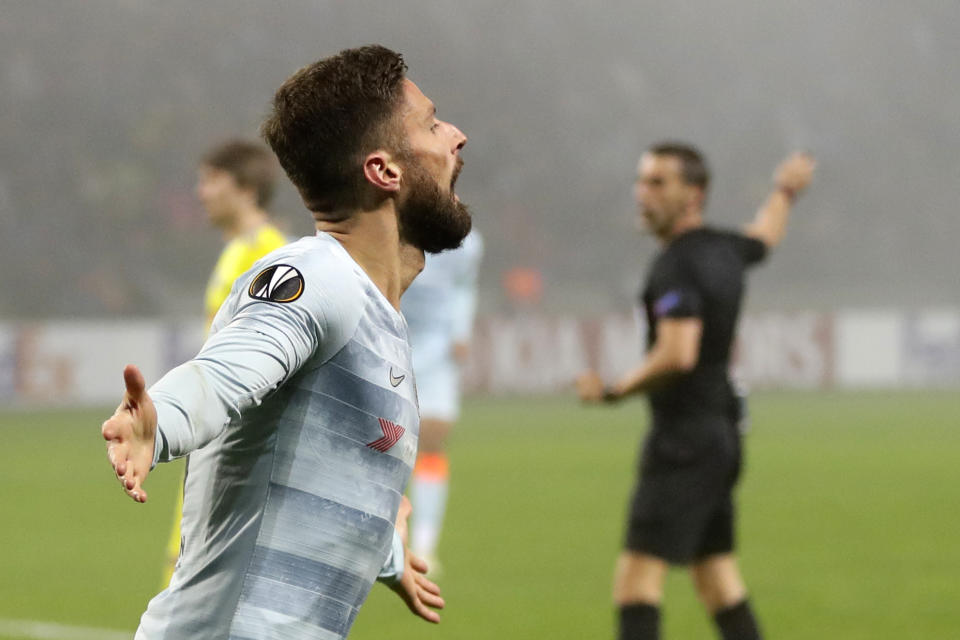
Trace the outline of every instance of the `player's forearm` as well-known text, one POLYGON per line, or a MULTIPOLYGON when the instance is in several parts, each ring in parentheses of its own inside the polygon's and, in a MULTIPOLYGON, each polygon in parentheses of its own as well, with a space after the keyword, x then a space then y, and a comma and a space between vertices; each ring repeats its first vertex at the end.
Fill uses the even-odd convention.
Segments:
POLYGON ((192 361, 171 370, 149 391, 156 404, 158 418, 156 462, 165 462, 182 457, 203 446, 215 438, 237 413, 237 403, 231 401, 214 380, 215 376, 200 363, 192 361))
POLYGON ((768 197, 762 206, 758 211, 754 220, 747 228, 747 235, 759 239, 770 249, 777 247, 785 236, 790 213, 796 193, 783 187, 777 187, 768 197))
POLYGON ((220 348, 205 348, 197 358, 172 370, 149 390, 157 407, 158 423, 158 461, 169 461, 186 455, 210 442, 246 408, 260 403, 286 376, 287 369, 281 361, 267 350, 255 351, 238 348, 227 349, 222 344, 220 348))
POLYGON ((634 394, 646 393, 671 380, 677 376, 689 372, 697 363, 667 349, 659 348, 655 346, 641 365, 627 374, 606 390, 605 398, 610 401, 618 400, 634 394))
POLYGON ((774 189, 758 212, 755 220, 746 230, 747 234, 764 242, 769 249, 776 247, 782 240, 785 234, 790 211, 795 200, 809 185, 815 168, 815 162, 808 153, 794 153, 781 163, 777 168, 774 175, 774 189))
POLYGON ((303 365, 315 352, 319 344, 319 335, 304 317, 309 315, 306 310, 295 311, 285 307, 257 305, 246 312, 239 313, 229 324, 212 335, 195 358, 169 372, 150 391, 158 409, 158 434, 166 445, 160 453, 159 461, 165 461, 186 455, 213 440, 247 408, 257 405, 303 365))

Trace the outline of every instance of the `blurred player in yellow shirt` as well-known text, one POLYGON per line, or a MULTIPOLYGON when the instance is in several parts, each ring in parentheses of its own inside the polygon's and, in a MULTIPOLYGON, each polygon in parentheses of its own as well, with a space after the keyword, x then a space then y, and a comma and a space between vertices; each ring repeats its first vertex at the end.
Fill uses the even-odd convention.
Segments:
MULTIPOLYGON (((204 301, 204 307, 208 328, 236 279, 252 267, 253 263, 271 251, 286 244, 288 240, 270 221, 266 208, 273 195, 277 176, 276 162, 271 152, 260 144, 235 139, 213 148, 204 155, 198 167, 196 193, 207 212, 210 222, 222 232, 226 244, 216 263, 207 285, 204 301)), ((167 550, 167 559, 163 579, 163 587, 168 584, 180 552, 180 520, 182 508, 182 491, 179 495, 174 524, 167 550)))
POLYGON ((283 234, 270 223, 269 215, 265 209, 273 194, 276 178, 276 165, 272 154, 262 145, 243 141, 231 141, 213 149, 202 158, 198 171, 197 194, 208 214, 210 222, 222 232, 226 244, 212 272, 205 294, 205 308, 208 325, 229 293, 234 281, 265 254, 287 243, 283 234))

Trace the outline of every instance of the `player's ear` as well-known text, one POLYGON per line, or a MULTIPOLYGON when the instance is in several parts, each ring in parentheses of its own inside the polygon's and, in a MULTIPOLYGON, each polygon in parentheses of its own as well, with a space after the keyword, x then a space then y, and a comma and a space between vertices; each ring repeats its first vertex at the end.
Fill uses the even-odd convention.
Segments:
POLYGON ((706 199, 706 193, 704 189, 700 187, 695 187, 693 190, 693 203, 695 204, 696 208, 702 211, 705 207, 706 199))
POLYGON ((364 176, 369 183, 381 190, 393 192, 399 191, 401 182, 402 169, 389 152, 382 150, 377 150, 367 155, 364 161, 363 168, 364 176))

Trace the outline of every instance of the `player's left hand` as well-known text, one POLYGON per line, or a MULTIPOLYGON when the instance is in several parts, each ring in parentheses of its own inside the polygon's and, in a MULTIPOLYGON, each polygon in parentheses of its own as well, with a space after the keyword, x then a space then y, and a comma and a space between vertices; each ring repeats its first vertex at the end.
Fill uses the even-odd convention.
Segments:
POLYGON ((429 567, 424 560, 412 554, 407 546, 407 522, 412 509, 411 503, 407 497, 403 495, 398 513, 395 527, 404 542, 404 569, 401 580, 390 585, 390 588, 400 596, 414 614, 432 623, 440 623, 440 616, 434 609, 444 609, 445 603, 440 594, 440 587, 425 577, 429 567))
POLYGON ((586 403, 599 403, 603 401, 605 388, 602 378, 594 370, 589 370, 579 375, 576 381, 576 387, 580 400, 586 403))

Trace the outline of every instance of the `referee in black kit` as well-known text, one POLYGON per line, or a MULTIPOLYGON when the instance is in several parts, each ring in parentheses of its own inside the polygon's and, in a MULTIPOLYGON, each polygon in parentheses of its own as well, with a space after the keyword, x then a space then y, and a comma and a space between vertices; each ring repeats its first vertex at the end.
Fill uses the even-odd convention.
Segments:
POLYGON ((734 508, 732 494, 740 470, 740 404, 728 378, 729 359, 744 290, 745 269, 763 259, 783 238, 791 205, 812 179, 815 163, 809 155, 798 153, 785 159, 775 172, 773 190, 743 233, 705 227, 703 216, 710 174, 701 154, 691 145, 667 142, 652 147, 640 158, 634 192, 645 227, 661 241, 662 249, 652 264, 641 297, 649 328, 644 362, 608 387, 594 371, 578 377, 577 390, 583 402, 612 403, 639 392, 649 395, 653 423, 642 450, 639 482, 631 501, 625 547, 617 562, 613 595, 619 610, 619 640, 650 640, 658 638, 664 579, 670 565, 688 565, 699 597, 713 617, 723 640, 751 640, 761 638, 734 555, 734 508))

